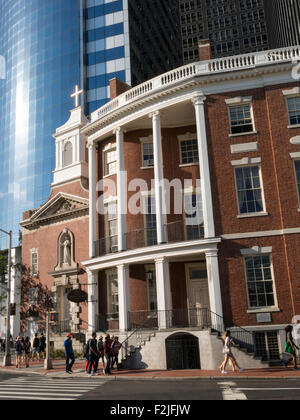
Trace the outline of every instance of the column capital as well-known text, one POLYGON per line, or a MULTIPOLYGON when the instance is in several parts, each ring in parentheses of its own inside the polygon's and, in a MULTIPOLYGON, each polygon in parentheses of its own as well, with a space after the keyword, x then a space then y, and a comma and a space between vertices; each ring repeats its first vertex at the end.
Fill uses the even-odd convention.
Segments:
POLYGON ((165 257, 159 257, 154 259, 155 263, 167 263, 170 261, 165 257))
POLYGON ((118 264, 116 265, 117 269, 121 270, 125 270, 129 269, 129 264, 118 264))
POLYGON ((90 149, 95 149, 96 147, 94 143, 95 142, 88 142, 87 144, 87 148, 90 149))
POLYGON ((199 95, 201 94, 194 96, 191 100, 194 106, 204 105, 205 100, 207 99, 205 95, 199 95))
POLYGON ((160 111, 158 110, 151 113, 149 113, 149 117, 150 119, 159 118, 160 116, 160 111))
POLYGON ((205 253, 206 257, 211 258, 217 258, 218 256, 218 250, 209 250, 211 251, 206 251, 205 253))
POLYGON ((125 131, 124 128, 120 126, 121 127, 118 127, 113 130, 113 134, 115 135, 122 134, 126 133, 126 129, 125 131))

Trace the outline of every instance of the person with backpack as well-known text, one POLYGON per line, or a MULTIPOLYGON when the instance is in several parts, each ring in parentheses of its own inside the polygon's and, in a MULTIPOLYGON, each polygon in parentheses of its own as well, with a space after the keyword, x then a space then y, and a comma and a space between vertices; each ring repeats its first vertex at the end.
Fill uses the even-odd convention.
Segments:
POLYGON ((95 376, 97 373, 99 359, 99 355, 97 343, 97 336, 95 332, 94 332, 91 339, 90 339, 88 343, 89 347, 89 360, 88 371, 87 373, 91 376, 95 376), (93 374, 92 371, 92 367, 93 369, 93 374))
POLYGON ((34 357, 36 354, 38 362, 40 359, 40 355, 39 351, 40 345, 40 341, 38 337, 38 334, 36 333, 33 340, 32 345, 32 361, 34 361, 34 357))
POLYGON ((31 348, 31 345, 29 337, 26 337, 25 340, 24 345, 24 354, 25 364, 26 368, 29 368, 29 364, 31 348))
POLYGON ((46 339, 43 333, 41 333, 40 341, 39 352, 40 357, 44 358, 45 359, 46 342, 46 339))
POLYGON ((115 337, 113 342, 112 345, 111 365, 111 368, 113 368, 116 363, 117 370, 121 370, 119 368, 118 358, 119 356, 119 352, 122 346, 122 345, 119 341, 118 337, 115 337))
POLYGON ((21 337, 17 337, 15 345, 16 357, 16 368, 21 368, 22 359, 23 353, 23 347, 21 339, 21 337))

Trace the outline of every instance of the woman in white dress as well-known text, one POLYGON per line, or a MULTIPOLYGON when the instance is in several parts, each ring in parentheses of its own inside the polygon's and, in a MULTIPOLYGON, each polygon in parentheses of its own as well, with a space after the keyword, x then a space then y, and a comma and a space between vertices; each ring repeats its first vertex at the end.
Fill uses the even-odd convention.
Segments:
POLYGON ((222 338, 224 342, 224 346, 223 351, 225 358, 223 362, 220 367, 221 373, 223 374, 227 374, 226 369, 228 362, 231 364, 234 372, 241 372, 243 371, 238 364, 232 352, 231 347, 235 344, 232 338, 231 337, 231 333, 230 331, 226 331, 223 336, 222 338))

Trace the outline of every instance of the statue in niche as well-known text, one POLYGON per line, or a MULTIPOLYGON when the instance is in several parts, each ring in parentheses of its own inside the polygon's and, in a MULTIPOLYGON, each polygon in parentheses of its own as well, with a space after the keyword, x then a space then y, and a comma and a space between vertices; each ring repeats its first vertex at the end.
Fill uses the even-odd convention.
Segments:
POLYGON ((70 248, 71 244, 69 239, 66 239, 63 243, 63 263, 66 264, 71 265, 71 253, 70 248))

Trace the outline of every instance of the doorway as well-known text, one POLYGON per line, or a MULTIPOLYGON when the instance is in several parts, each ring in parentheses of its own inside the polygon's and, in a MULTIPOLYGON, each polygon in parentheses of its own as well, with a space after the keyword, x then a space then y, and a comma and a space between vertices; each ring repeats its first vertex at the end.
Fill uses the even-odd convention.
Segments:
POLYGON ((169 337, 166 341, 166 347, 167 369, 172 370, 192 370, 201 368, 200 363, 200 359, 199 342, 198 338, 190 334, 180 334, 169 337))
POLYGON ((204 328, 209 327, 211 323, 210 304, 208 282, 206 263, 204 262, 194 264, 187 264, 186 267, 187 293, 188 299, 188 303, 189 321, 190 327, 197 327, 204 328))

